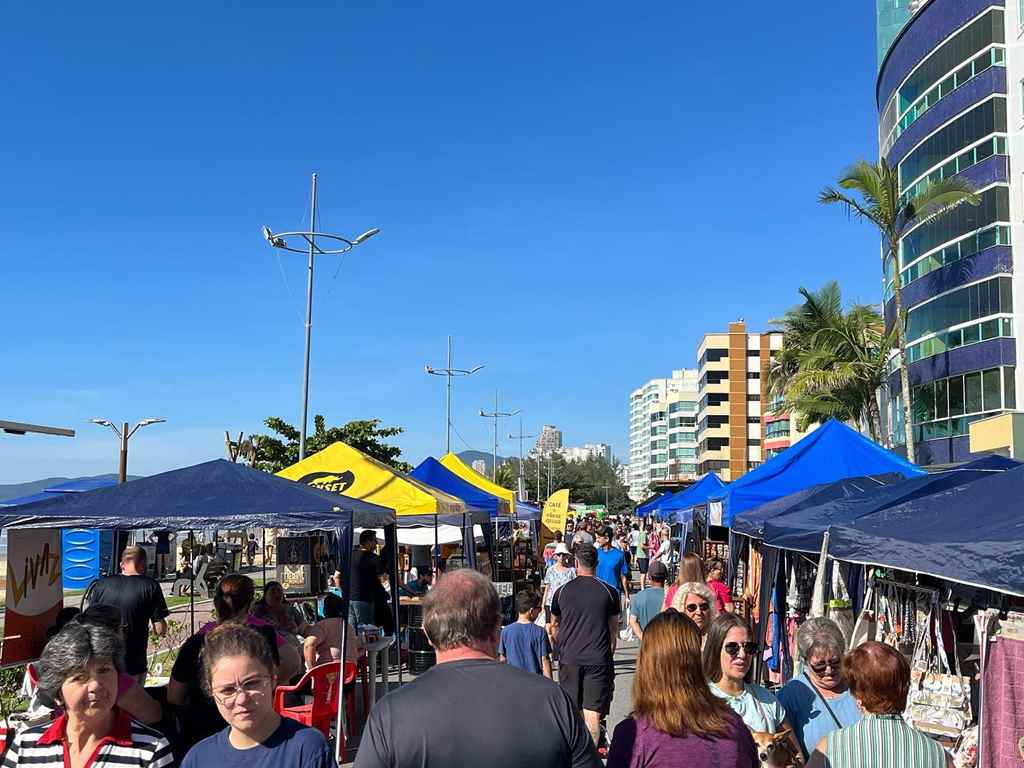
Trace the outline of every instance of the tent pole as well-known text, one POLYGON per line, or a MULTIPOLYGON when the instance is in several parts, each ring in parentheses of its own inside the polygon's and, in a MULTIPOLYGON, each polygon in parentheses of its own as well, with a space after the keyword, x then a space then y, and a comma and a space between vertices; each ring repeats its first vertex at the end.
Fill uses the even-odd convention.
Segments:
POLYGON ((189 539, 190 547, 189 549, 191 562, 190 567, 190 612, 191 634, 195 635, 195 609, 194 605, 195 583, 195 563, 196 557, 193 530, 189 530, 189 539))
POLYGON ((440 578, 440 569, 441 557, 439 543, 438 522, 436 512, 434 518, 434 564, 433 568, 434 572, 434 578, 436 579, 440 578))
POLYGON ((263 586, 266 587, 267 580, 266 578, 267 574, 266 551, 267 553, 266 544, 266 529, 262 528, 262 564, 263 586))

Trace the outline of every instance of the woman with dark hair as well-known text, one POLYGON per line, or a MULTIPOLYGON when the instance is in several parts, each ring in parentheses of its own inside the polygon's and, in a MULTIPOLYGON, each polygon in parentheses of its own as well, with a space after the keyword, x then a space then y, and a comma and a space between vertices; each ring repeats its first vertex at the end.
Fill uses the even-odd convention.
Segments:
POLYGON ((181 728, 181 743, 178 750, 182 755, 187 748, 222 729, 225 723, 215 703, 206 693, 202 685, 201 660, 207 636, 219 626, 227 624, 250 626, 265 642, 283 681, 288 681, 301 670, 301 662, 297 650, 289 645, 269 624, 250 615, 255 593, 254 583, 248 576, 233 574, 222 578, 215 591, 214 603, 217 620, 205 625, 182 645, 173 667, 167 693, 168 703, 179 707, 179 720, 181 728))
POLYGON ((765 688, 746 681, 758 646, 753 640, 749 626, 743 618, 731 613, 722 613, 711 623, 703 653, 704 672, 709 683, 712 693, 724 700, 736 712, 751 731, 762 733, 778 734, 788 730, 794 754, 801 750, 792 733, 792 729, 786 718, 784 709, 775 696, 765 688))
POLYGON ((274 626, 277 631, 292 635, 305 634, 308 625, 296 607, 287 602, 283 586, 277 581, 266 582, 262 597, 253 606, 252 615, 274 626))
POLYGON ((97 624, 71 622, 48 642, 39 661, 39 692, 59 706, 62 712, 53 722, 24 730, 15 736, 3 760, 3 768, 29 764, 36 768, 66 768, 70 766, 149 768, 163 768, 174 763, 169 743, 160 733, 134 720, 116 705, 119 673, 123 672, 124 641, 117 633, 97 624))
POLYGON ((755 768, 759 762, 751 735, 741 720, 722 700, 711 693, 704 677, 701 661, 701 636, 692 621, 675 611, 660 613, 651 620, 644 632, 638 660, 633 692, 634 709, 630 717, 615 726, 607 763, 608 768, 643 768, 673 765, 715 765, 721 768, 755 768))
POLYGON ((905 657, 898 651, 882 643, 868 641, 847 654, 842 661, 842 674, 863 716, 858 723, 832 732, 820 739, 808 763, 808 768, 885 768, 893 764, 894 756, 899 756, 899 765, 906 768, 951 768, 952 761, 938 743, 906 723, 903 718, 910 686, 910 667, 905 657))
POLYGON ((672 607, 674 597, 681 586, 688 583, 705 583, 706 579, 702 560, 697 554, 690 552, 683 555, 679 562, 677 577, 674 584, 666 589, 663 610, 672 607))
POLYGON ((716 606, 719 613, 728 612, 733 612, 733 603, 731 594, 728 587, 724 582, 725 564, 721 559, 715 558, 709 564, 707 571, 707 583, 714 593, 716 600, 716 606))
POLYGON ((201 675, 204 690, 215 702, 221 720, 227 727, 201 741, 190 750, 182 763, 182 768, 205 768, 216 765, 220 768, 280 766, 291 768, 334 768, 335 762, 327 741, 320 732, 290 719, 284 719, 274 710, 273 697, 277 681, 277 665, 266 638, 253 628, 237 623, 226 623, 214 629, 206 636, 201 675))

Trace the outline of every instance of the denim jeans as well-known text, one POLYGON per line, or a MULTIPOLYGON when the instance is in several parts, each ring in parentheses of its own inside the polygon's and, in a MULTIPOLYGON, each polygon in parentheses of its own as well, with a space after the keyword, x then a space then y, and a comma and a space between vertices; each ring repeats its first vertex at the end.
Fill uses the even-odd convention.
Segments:
POLYGON ((374 624, 374 603, 367 601, 359 601, 351 600, 349 608, 349 620, 353 627, 357 629, 363 625, 374 624))

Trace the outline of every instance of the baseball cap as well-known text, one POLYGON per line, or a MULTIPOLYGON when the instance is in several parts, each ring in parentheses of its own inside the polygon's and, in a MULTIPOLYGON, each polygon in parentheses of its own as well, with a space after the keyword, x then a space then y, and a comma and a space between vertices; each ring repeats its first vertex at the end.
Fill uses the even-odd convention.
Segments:
POLYGON ((564 542, 560 542, 555 546, 554 554, 558 555, 565 554, 571 554, 570 551, 564 542))
POLYGON ((647 576, 652 579, 659 580, 665 580, 668 576, 668 570, 665 564, 660 561, 654 561, 648 568, 647 576))

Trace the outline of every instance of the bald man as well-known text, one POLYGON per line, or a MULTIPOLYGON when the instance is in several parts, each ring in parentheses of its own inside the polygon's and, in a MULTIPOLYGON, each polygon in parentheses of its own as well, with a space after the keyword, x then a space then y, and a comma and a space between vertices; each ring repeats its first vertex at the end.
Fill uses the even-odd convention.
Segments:
POLYGON ((458 569, 441 578, 423 600, 423 629, 436 652, 437 664, 409 684, 388 694, 372 709, 355 761, 355 768, 393 768, 400 764, 439 768, 458 765, 527 766, 531 768, 600 768, 601 764, 589 734, 569 695, 548 679, 496 661, 501 632, 501 605, 492 581, 473 569, 458 569), (430 712, 445 712, 445 717, 427 717, 430 712), (515 723, 515 727, 503 727, 501 723, 515 723))

